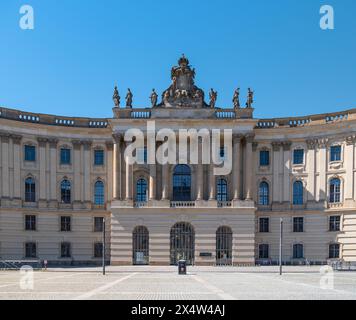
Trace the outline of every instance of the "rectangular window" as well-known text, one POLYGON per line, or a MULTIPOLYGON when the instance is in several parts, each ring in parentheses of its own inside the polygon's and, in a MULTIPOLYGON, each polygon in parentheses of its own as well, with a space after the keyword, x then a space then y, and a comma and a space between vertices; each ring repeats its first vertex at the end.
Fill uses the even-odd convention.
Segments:
POLYGON ((67 148, 61 148, 60 153, 60 163, 63 164, 67 164, 67 165, 71 163, 71 150, 67 148))
POLYGON ((36 258, 37 256, 37 248, 36 243, 32 242, 27 242, 25 245, 25 257, 28 258, 36 258))
POLYGON ((340 256, 340 245, 338 244, 330 244, 329 247, 329 258, 332 259, 338 259, 340 256))
POLYGON ((293 232, 303 232, 304 230, 304 218, 302 217, 296 217, 294 218, 293 219, 293 232))
POLYGON ((103 232, 103 217, 94 217, 94 232, 103 232))
POLYGON ((260 166, 268 166, 269 164, 269 151, 267 150, 263 150, 261 151, 260 152, 260 166))
POLYGON ((24 149, 25 156, 25 161, 32 161, 32 162, 36 161, 36 148, 35 146, 25 145, 25 151, 24 149))
POLYGON ((330 216, 329 221, 329 231, 334 231, 332 232, 339 231, 340 231, 340 225, 341 217, 339 216, 330 216))
POLYGON ((145 147, 143 148, 138 148, 136 149, 137 153, 137 162, 140 164, 146 164, 147 162, 147 148, 145 147))
POLYGON ((304 249, 302 244, 294 244, 293 247, 293 258, 296 259, 300 259, 304 258, 304 249))
POLYGON ((296 149, 295 151, 294 149, 293 156, 293 164, 303 164, 304 162, 304 150, 302 149, 296 149))
POLYGON ((36 216, 34 215, 26 215, 25 218, 25 230, 28 231, 35 231, 36 229, 36 216))
POLYGON ((269 218, 263 217, 265 218, 260 218, 259 221, 259 229, 261 233, 265 233, 269 232, 269 218))
POLYGON ((331 163, 333 161, 341 161, 341 146, 331 146, 330 151, 330 159, 331 163))
POLYGON ((94 257, 97 258, 102 258, 103 256, 103 243, 99 242, 98 242, 94 244, 94 257))
POLYGON ((72 231, 71 230, 71 217, 69 216, 61 216, 61 231, 66 232, 72 231))
POLYGON ((94 150, 94 165, 104 165, 104 150, 94 150))
POLYGON ((71 244, 67 242, 63 242, 62 244, 61 242, 61 257, 64 258, 70 258, 71 256, 71 244))
POLYGON ((262 259, 268 259, 269 257, 269 245, 267 244, 260 244, 259 247, 259 258, 262 259))

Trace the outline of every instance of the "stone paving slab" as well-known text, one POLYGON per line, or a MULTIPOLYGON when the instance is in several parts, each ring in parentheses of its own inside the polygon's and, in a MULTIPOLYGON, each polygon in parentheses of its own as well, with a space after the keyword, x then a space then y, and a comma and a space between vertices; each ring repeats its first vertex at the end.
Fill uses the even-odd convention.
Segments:
POLYGON ((110 300, 163 300, 227 300, 240 299, 244 300, 255 299, 259 300, 280 299, 297 299, 320 300, 337 299, 356 300, 356 272, 333 272, 333 286, 325 289, 321 285, 321 275, 318 268, 310 267, 305 268, 289 267, 283 276, 279 276, 278 269, 271 267, 267 270, 256 268, 249 269, 229 268, 189 267, 189 275, 178 275, 175 267, 148 267, 142 268, 126 267, 112 267, 104 277, 100 272, 100 268, 95 269, 89 268, 44 271, 35 271, 33 275, 34 285, 33 290, 24 290, 20 285, 24 275, 17 271, 0 271, 0 300, 17 299, 61 299, 70 300, 74 299, 99 300, 105 299, 110 300))

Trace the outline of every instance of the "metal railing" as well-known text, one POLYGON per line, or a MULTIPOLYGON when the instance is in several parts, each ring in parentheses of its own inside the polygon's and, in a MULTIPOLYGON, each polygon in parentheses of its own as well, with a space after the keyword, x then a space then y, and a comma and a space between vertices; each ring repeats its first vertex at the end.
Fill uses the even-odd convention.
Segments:
POLYGON ((41 269, 42 267, 42 265, 41 260, 0 260, 0 270, 19 270, 24 266, 30 266, 35 269, 41 269))

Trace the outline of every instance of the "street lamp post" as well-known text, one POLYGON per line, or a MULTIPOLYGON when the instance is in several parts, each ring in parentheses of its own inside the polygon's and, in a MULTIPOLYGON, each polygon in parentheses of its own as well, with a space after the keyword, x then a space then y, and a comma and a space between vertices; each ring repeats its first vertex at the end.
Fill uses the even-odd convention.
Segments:
POLYGON ((103 275, 105 275, 105 254, 106 250, 105 241, 105 218, 103 218, 103 233, 102 238, 103 236, 102 245, 102 261, 103 275))
POLYGON ((279 253, 279 272, 281 276, 282 274, 282 251, 283 235, 283 218, 281 218, 280 221, 280 236, 279 253))

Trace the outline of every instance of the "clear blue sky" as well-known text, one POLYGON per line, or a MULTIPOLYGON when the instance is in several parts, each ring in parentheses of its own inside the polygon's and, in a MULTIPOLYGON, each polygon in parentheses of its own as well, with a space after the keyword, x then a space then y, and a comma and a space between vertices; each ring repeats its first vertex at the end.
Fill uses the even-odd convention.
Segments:
POLYGON ((218 91, 218 106, 231 106, 234 87, 241 87, 243 104, 249 85, 255 90, 255 117, 274 117, 291 116, 338 111, 356 107, 356 0, 222 0, 218 1, 118 0, 60 0, 0 0, 0 105, 29 111, 72 116, 111 117, 113 87, 117 82, 122 99, 129 86, 134 93, 134 107, 145 107, 149 105, 149 97, 152 87, 160 93, 170 85, 170 70, 182 53, 186 54, 197 73, 196 83, 207 92, 212 87, 218 91), (24 4, 32 5, 35 12, 35 30, 25 32, 19 28, 19 7, 24 4), (335 31, 322 31, 319 26, 320 15, 319 10, 322 4, 333 5, 335 12, 335 31))

